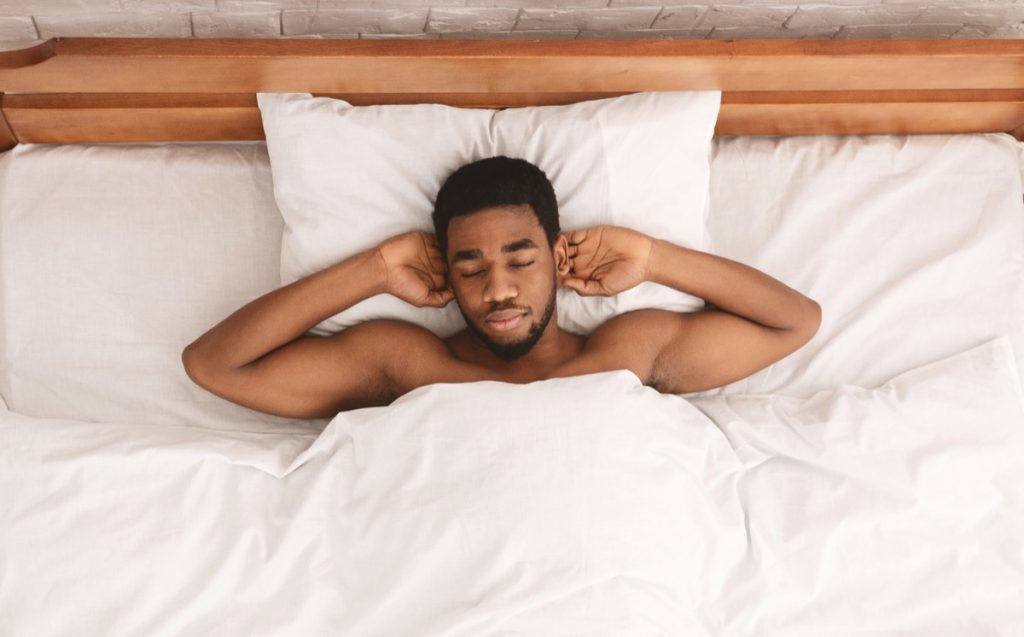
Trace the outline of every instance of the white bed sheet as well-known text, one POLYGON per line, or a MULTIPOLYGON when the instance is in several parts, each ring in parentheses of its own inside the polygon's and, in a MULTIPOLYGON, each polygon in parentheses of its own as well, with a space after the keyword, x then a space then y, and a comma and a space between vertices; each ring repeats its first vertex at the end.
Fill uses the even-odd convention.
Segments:
POLYGON ((694 403, 644 387, 627 371, 519 385, 476 383, 422 387, 389 407, 341 413, 318 437, 33 419, 9 413, 0 416, 0 636, 148 635, 280 635, 568 636, 711 635, 726 637, 816 635, 1020 635, 1024 630, 1024 462, 1024 409, 1011 344, 1005 337, 895 378, 877 391, 848 386, 805 399, 774 397, 706 397, 694 403))
MULTIPOLYGON (((316 432, 327 423, 278 419, 232 405, 195 386, 185 375, 178 357, 183 346, 243 304, 281 284, 276 271, 282 225, 272 195, 269 165, 264 144, 182 144, 126 146, 19 146, 0 157, 0 393, 11 409, 25 415, 140 424, 176 424, 231 430, 316 432)), ((823 304, 823 325, 814 339, 797 353, 742 381, 693 396, 742 393, 778 393, 802 397, 844 383, 874 386, 899 373, 1005 334, 1012 338, 1019 362, 1024 363, 1024 234, 1019 143, 1007 134, 973 135, 756 138, 719 138, 712 145, 712 187, 706 250, 755 266, 823 304)))
POLYGON ((230 626, 243 634, 579 634, 850 635, 1024 634, 1024 552, 1024 473, 1018 363, 1023 342, 1020 144, 1006 135, 715 140, 708 250, 754 265, 823 303, 826 322, 809 346, 749 379, 683 400, 641 388, 627 372, 515 387, 486 384, 424 388, 388 409, 349 413, 326 424, 266 417, 208 395, 185 378, 178 356, 183 345, 236 308, 277 285, 279 229, 262 144, 230 144, 126 147, 20 147, 0 160, 0 635, 206 634, 230 626), (521 411, 546 405, 558 418, 545 429, 521 411), (877 392, 868 388, 903 373, 877 392))

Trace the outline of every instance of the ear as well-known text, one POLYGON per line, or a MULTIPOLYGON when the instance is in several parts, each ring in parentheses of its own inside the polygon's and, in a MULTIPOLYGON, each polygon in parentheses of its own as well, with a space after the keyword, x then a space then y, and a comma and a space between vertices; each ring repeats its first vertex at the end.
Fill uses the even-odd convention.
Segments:
POLYGON ((558 276, 559 286, 561 286, 564 278, 569 275, 571 266, 570 260, 568 254, 569 249, 567 239, 564 234, 559 233, 556 238, 553 248, 556 271, 558 276))

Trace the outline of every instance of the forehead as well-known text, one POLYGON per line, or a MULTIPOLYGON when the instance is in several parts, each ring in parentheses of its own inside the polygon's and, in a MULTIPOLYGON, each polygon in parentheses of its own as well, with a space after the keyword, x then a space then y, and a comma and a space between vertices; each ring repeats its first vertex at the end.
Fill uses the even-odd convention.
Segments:
POLYGON ((486 252, 490 248, 523 238, 530 238, 539 246, 547 244, 544 230, 529 204, 488 208, 466 215, 457 216, 451 220, 448 227, 448 253, 466 249, 478 249, 486 252))

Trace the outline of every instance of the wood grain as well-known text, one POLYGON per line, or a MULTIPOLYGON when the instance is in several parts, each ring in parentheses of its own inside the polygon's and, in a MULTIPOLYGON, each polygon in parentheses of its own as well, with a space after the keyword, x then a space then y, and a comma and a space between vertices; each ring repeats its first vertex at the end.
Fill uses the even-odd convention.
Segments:
POLYGON ((10 138, 51 143, 262 139, 262 130, 254 95, 257 91, 306 92, 340 97, 358 105, 432 102, 457 106, 494 108, 567 103, 640 91, 671 90, 723 90, 723 103, 716 133, 722 135, 1009 132, 1020 138, 1024 125, 1024 40, 899 40, 447 41, 253 40, 62 38, 22 51, 0 52, 0 91, 8 93, 1 107, 11 126, 10 138))
POLYGON ((774 40, 536 41, 213 40, 61 38, 39 45, 36 57, 45 56, 43 61, 13 68, 4 58, 28 55, 23 51, 0 53, 0 90, 7 92, 163 92, 177 93, 244 92, 428 93, 619 92, 713 88, 724 90, 816 90, 993 89, 1024 88, 1024 40, 774 40))
MULTIPOLYGON (((820 92, 812 95, 796 92, 724 92, 715 135, 777 135, 902 133, 915 134, 959 132, 1015 131, 1024 120, 1024 91, 910 91, 820 92)), ((45 94, 4 96, 3 109, 21 141, 39 143, 259 140, 264 138, 261 119, 254 95, 228 94, 45 94)), ((388 103, 433 102, 462 106, 492 107, 495 100, 485 94, 439 94, 431 95, 391 95, 388 103)), ((526 104, 563 103, 574 101, 569 94, 528 94, 520 96, 505 96, 499 102, 526 104)), ((354 104, 380 103, 374 96, 333 94, 354 104)), ((588 97, 608 97, 605 92, 588 97)))
POLYGON ((3 111, 5 103, 5 96, 0 93, 0 152, 7 150, 18 144, 18 141, 4 115, 3 111))

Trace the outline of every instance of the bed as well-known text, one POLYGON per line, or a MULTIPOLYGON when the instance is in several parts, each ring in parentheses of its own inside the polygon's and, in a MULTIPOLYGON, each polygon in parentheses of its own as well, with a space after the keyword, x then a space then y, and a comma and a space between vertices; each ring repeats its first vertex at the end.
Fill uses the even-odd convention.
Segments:
POLYGON ((0 532, 0 635, 701 635, 1024 635, 1024 405, 1020 369, 1024 359, 1024 44, 1017 41, 736 41, 556 42, 192 41, 71 38, 0 54, 0 532), (644 92, 721 91, 706 149, 706 195, 696 213, 700 248, 757 267, 821 303, 824 322, 812 341, 784 360, 734 384, 684 396, 658 394, 625 370, 521 385, 487 382, 422 387, 389 405, 312 421, 266 415, 220 400, 191 383, 181 366, 181 348, 236 308, 280 285, 290 219, 280 205, 280 168, 257 94, 289 94, 359 106, 441 104, 462 108, 565 107, 644 92))

